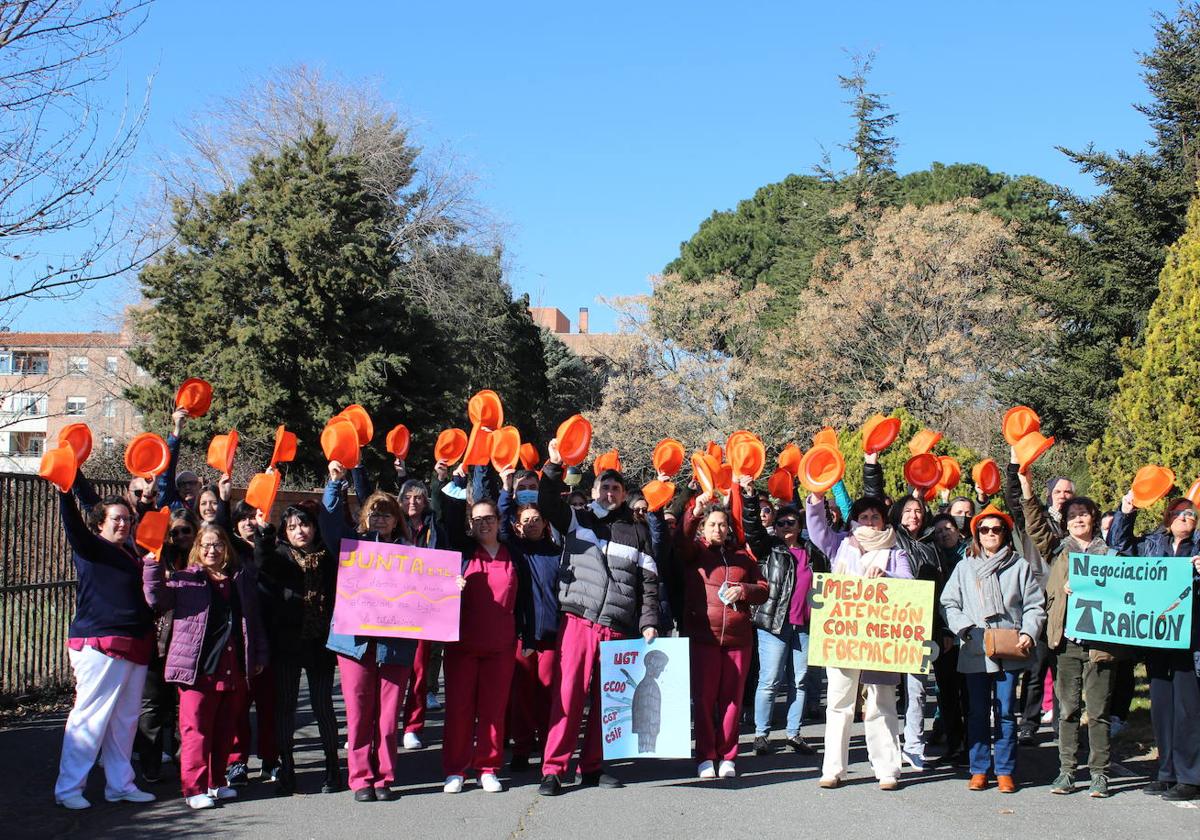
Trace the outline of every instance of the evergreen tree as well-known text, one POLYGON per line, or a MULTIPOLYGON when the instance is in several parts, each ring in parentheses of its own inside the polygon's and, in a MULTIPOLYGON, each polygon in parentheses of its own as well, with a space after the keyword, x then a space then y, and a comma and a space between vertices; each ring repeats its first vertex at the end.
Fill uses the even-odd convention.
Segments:
POLYGON ((1196 388, 1200 378, 1200 202, 1192 201, 1183 237, 1170 249, 1156 289, 1157 296, 1149 312, 1143 346, 1127 348, 1124 354, 1125 373, 1121 375, 1103 436, 1089 447, 1088 455, 1093 479, 1093 493, 1110 507, 1127 491, 1138 467, 1153 463, 1174 469, 1179 483, 1186 488, 1200 472, 1200 397, 1196 388))

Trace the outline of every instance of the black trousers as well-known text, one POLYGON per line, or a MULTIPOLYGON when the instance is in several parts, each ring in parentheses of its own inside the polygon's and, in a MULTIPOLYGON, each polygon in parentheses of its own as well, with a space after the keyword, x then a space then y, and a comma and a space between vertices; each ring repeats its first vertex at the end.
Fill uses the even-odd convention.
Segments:
POLYGON ((1115 681, 1111 703, 1111 716, 1124 720, 1128 718, 1135 693, 1135 678, 1134 671, 1136 663, 1132 660, 1124 660, 1115 663, 1115 681))
POLYGON ((276 733, 280 759, 280 781, 287 786, 294 785, 295 773, 294 742, 301 670, 306 674, 311 708, 317 723, 325 760, 327 778, 336 778, 340 775, 338 750, 339 736, 332 695, 334 676, 335 656, 321 644, 306 642, 299 656, 278 659, 272 664, 275 675, 277 698, 276 733))
POLYGON ((954 646, 948 651, 943 651, 934 662, 934 675, 938 690, 937 700, 942 729, 945 737, 946 753, 961 749, 965 746, 965 721, 968 710, 968 694, 964 677, 958 670, 958 647, 954 646))
MULTIPOLYGON (((1045 690, 1045 679, 1048 672, 1056 668, 1056 655, 1042 642, 1035 647, 1034 659, 1029 668, 1020 673, 1019 684, 1021 690, 1022 718, 1022 728, 1031 727, 1035 729, 1040 724, 1042 717, 1042 707, 1045 690)), ((1057 698, 1055 698, 1053 707, 1057 716, 1058 709, 1057 698)))
POLYGON ((176 686, 166 683, 164 677, 165 661, 156 655, 149 665, 142 695, 142 704, 134 746, 143 775, 157 779, 161 774, 163 752, 173 752, 167 748, 175 742, 173 737, 177 719, 178 703, 178 691, 176 686))
POLYGON ((1200 786, 1200 679, 1192 669, 1167 671, 1150 679, 1151 718, 1159 753, 1158 781, 1200 786))

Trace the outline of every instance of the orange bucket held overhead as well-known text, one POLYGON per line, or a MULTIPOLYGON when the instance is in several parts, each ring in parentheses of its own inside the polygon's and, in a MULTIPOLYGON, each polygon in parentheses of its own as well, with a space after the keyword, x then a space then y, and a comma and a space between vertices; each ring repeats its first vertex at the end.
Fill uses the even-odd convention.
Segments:
POLYGON ((875 454, 881 452, 891 446, 898 436, 901 426, 901 419, 877 414, 867 420, 863 427, 862 433, 863 437, 862 443, 863 451, 868 454, 875 454))
POLYGON ((649 511, 656 511, 661 509, 673 499, 676 489, 675 484, 655 479, 642 486, 642 493, 647 501, 649 511))
POLYGON ((480 466, 488 464, 491 458, 491 440, 492 432, 478 425, 474 425, 470 434, 463 459, 464 466, 480 466))
POLYGON ((444 462, 448 465, 456 464, 466 451, 468 440, 467 434, 460 429, 453 428, 442 431, 437 438, 434 449, 434 456, 435 460, 444 462))
POLYGON ((347 469, 353 469, 359 462, 360 452, 359 435, 351 420, 343 418, 335 418, 329 422, 321 433, 320 442, 323 452, 329 462, 338 461, 347 469))
POLYGON ((970 532, 973 537, 978 525, 982 520, 991 517, 995 517, 1000 519, 1006 523, 1010 532, 1014 529, 1014 522, 1011 516, 1001 511, 993 505, 989 503, 985 508, 973 517, 970 521, 970 532))
POLYGON ((660 441, 655 447, 652 458, 654 467, 657 473, 673 476, 677 474, 682 466, 685 454, 682 444, 677 440, 668 438, 660 441))
POLYGON ((972 478, 974 482, 982 490, 985 495, 993 495, 1000 491, 1002 479, 1001 473, 995 459, 988 458, 974 465, 972 469, 972 478))
POLYGON ((65 443, 69 443, 75 454, 77 467, 82 465, 88 458, 92 449, 93 440, 90 428, 85 423, 75 423, 64 427, 58 434, 58 442, 60 446, 65 443))
POLYGON ((934 487, 940 482, 942 473, 941 466, 937 456, 931 453, 925 452, 910 457, 906 462, 903 468, 904 480, 911 486, 924 490, 934 487))
POLYGON ((69 443, 63 443, 54 449, 46 451, 42 456, 39 467, 39 476, 51 482, 63 493, 69 492, 74 484, 77 472, 77 456, 69 443))
POLYGON ((148 511, 139 518, 135 534, 135 541, 137 545, 154 555, 160 555, 169 528, 171 512, 169 508, 162 508, 157 510, 148 511))
POLYGON ((1045 437, 1038 431, 1031 431, 1016 442, 1013 448, 1019 463, 1019 468, 1021 472, 1027 473, 1033 463, 1045 453, 1055 442, 1055 437, 1045 437))
POLYGON ((360 446, 369 444, 373 437, 374 431, 373 423, 367 411, 363 406, 356 404, 350 404, 338 416, 349 421, 355 428, 360 446))
POLYGON ((210 409, 213 393, 212 387, 207 381, 196 378, 189 378, 180 385, 175 396, 175 402, 176 408, 185 410, 191 418, 196 418, 203 416, 210 409))
POLYGON ((1014 406, 1006 411, 1002 425, 1003 435, 1010 446, 1015 446, 1019 440, 1029 433, 1040 431, 1040 417, 1030 408, 1026 406, 1014 406))
POLYGON ((719 464, 723 462, 725 457, 725 453, 722 447, 717 442, 709 441, 706 446, 705 452, 719 464))
POLYGON ((957 486, 961 479, 961 468, 957 460, 950 456, 939 456, 940 478, 939 485, 945 489, 950 490, 957 486))
POLYGON ((210 467, 223 474, 231 474, 239 439, 236 429, 226 434, 218 434, 213 437, 208 448, 206 462, 210 467))
POLYGON ((582 415, 578 414, 569 418, 558 427, 556 435, 561 462, 566 466, 577 466, 585 460, 590 450, 593 430, 591 424, 582 415))
POLYGON ((831 427, 824 427, 814 435, 813 442, 813 446, 824 444, 837 447, 837 435, 835 430, 831 427))
POLYGON ((504 421, 504 415, 502 403, 497 393, 487 388, 478 392, 470 398, 468 405, 468 416, 472 425, 478 425, 493 431, 501 427, 504 421))
POLYGON ((491 447, 490 456, 493 467, 499 472, 515 468, 519 461, 521 445, 519 430, 513 426, 504 426, 491 433, 491 447))
POLYGON ((403 424, 398 424, 388 432, 385 441, 386 450, 396 458, 400 460, 405 460, 407 456, 410 444, 410 433, 407 427, 403 424))
POLYGON ((525 470, 536 470, 539 463, 540 457, 535 445, 529 442, 524 442, 520 448, 520 461, 525 470))
POLYGON ((1199 477, 1191 486, 1188 490, 1185 496, 1194 506, 1200 507, 1200 481, 1199 477))
POLYGON ((265 517, 269 517, 281 482, 280 473, 272 471, 268 473, 260 473, 253 476, 247 488, 244 500, 249 505, 260 511, 265 517))
POLYGON ((927 429, 923 429, 916 434, 909 442, 908 447, 911 455, 918 455, 930 452, 933 448, 942 438, 942 433, 927 429))
POLYGON ((731 491, 733 486, 733 469, 731 464, 722 462, 719 466, 716 476, 716 489, 727 496, 731 491))
POLYGON ((613 470, 621 473, 621 463, 618 450, 613 449, 599 455, 593 463, 593 473, 598 476, 606 470, 613 470))
POLYGON ((285 425, 280 425, 276 430, 275 442, 270 462, 272 467, 280 463, 289 463, 297 456, 298 442, 295 434, 286 430, 285 425))
POLYGON ((794 484, 795 476, 788 470, 781 467, 772 473, 768 481, 768 493, 773 497, 782 502, 792 502, 794 498, 794 484))
POLYGON ((748 437, 738 440, 730 450, 729 460, 734 472, 740 475, 747 475, 756 480, 763 473, 766 458, 765 449, 761 441, 754 435, 747 433, 748 437))
POLYGON ((1173 471, 1166 467, 1155 465, 1147 465, 1138 470, 1133 480, 1131 490, 1133 505, 1139 509, 1149 507, 1167 495, 1175 481, 1175 475, 1173 471))
POLYGON ((127 447, 124 458, 127 469, 131 474, 148 480, 156 477, 166 470, 169 464, 170 452, 164 439, 152 433, 144 433, 131 440, 127 447))
POLYGON ((735 447, 741 442, 747 440, 756 439, 755 435, 747 430, 737 430, 730 435, 726 442, 724 450, 728 459, 732 460, 732 453, 735 447))
POLYGON ((783 449, 777 457, 777 464, 779 468, 785 470, 794 478, 798 476, 803 453, 799 447, 793 443, 789 443, 783 449))
POLYGON ((824 493, 843 478, 845 470, 845 461, 839 449, 827 443, 817 443, 805 454, 801 462, 799 479, 802 486, 813 493, 824 493))
POLYGON ((703 493, 715 493, 717 486, 718 475, 720 470, 720 464, 710 455, 706 452, 695 452, 691 458, 693 477, 700 486, 703 493))

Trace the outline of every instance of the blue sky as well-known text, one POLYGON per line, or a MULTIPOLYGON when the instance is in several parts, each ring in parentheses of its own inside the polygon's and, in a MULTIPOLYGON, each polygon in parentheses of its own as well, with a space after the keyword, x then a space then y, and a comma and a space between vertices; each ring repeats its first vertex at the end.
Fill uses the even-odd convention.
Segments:
MULTIPOLYGON (((975 162, 1012 174, 1029 173, 1088 193, 1095 189, 1054 146, 1137 149, 1145 144, 1149 128, 1130 105, 1146 98, 1135 53, 1152 47, 1152 12, 1174 9, 1174 2, 945 2, 755 3, 665 2, 652 4, 295 2, 166 2, 153 7, 147 25, 125 45, 111 88, 115 100, 155 73, 150 118, 125 192, 132 198, 142 189, 139 172, 178 143, 176 127, 210 102, 281 66, 303 62, 349 78, 371 78, 401 112, 417 121, 420 143, 449 147, 479 178, 478 198, 505 227, 510 283, 537 305, 559 306, 574 321, 578 306, 591 307, 593 332, 611 327, 613 319, 597 296, 640 293, 705 217, 794 172, 804 173, 848 136, 852 126, 835 76, 850 67, 847 51, 876 51, 873 85, 900 116, 898 170, 924 169, 932 162, 975 162)), ((13 329, 107 328, 130 290, 108 285, 71 302, 27 305, 13 329)))

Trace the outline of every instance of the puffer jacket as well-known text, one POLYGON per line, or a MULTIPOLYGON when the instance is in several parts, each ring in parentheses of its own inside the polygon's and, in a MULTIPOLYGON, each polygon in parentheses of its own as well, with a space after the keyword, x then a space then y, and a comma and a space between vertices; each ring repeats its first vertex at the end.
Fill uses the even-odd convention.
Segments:
MULTIPOLYGON (((752 623, 757 627, 774 634, 779 634, 788 622, 792 600, 796 597, 807 598, 808 592, 796 593, 797 558, 782 539, 767 532, 761 521, 761 512, 755 496, 744 495, 742 509, 742 523, 747 542, 754 555, 758 560, 759 570, 768 587, 768 595, 762 603, 752 607, 752 623)), ((814 554, 806 548, 802 548, 812 571, 828 571, 813 564, 814 554)))
MULTIPOLYGON (((165 681, 192 686, 198 677, 205 636, 213 595, 207 574, 202 569, 190 568, 175 572, 167 581, 163 565, 152 558, 146 558, 143 569, 143 583, 146 600, 153 609, 160 611, 171 610, 173 614, 171 639, 166 658, 165 681)), ((241 608, 244 674, 247 680, 267 664, 269 654, 266 632, 259 609, 256 571, 252 568, 238 568, 231 577, 241 608)))
POLYGON ((595 503, 580 511, 573 510, 565 501, 566 486, 562 480, 563 465, 546 462, 539 488, 539 508, 564 538, 564 553, 560 572, 559 601, 562 610, 629 636, 659 624, 658 567, 647 525, 636 521, 626 503, 611 511, 603 510, 595 503))
POLYGON ((685 510, 682 529, 677 533, 676 554, 680 557, 684 576, 684 628, 687 636, 695 643, 734 648, 749 648, 754 638, 754 630, 750 617, 750 609, 766 600, 769 591, 757 564, 745 549, 730 544, 711 546, 696 537, 700 522, 690 508, 685 510), (718 593, 723 584, 742 586, 741 598, 731 604, 722 603, 718 593))
MULTIPOLYGON (((1069 555, 1074 552, 1098 555, 1117 555, 1116 550, 1109 547, 1101 537, 1097 536, 1083 549, 1068 535, 1056 538, 1045 509, 1036 498, 1023 498, 1022 505, 1027 532, 1043 558, 1049 558, 1049 572, 1046 584, 1046 638, 1051 650, 1060 653, 1065 645, 1066 616, 1069 596, 1064 592, 1069 579, 1069 555)), ((1132 657, 1133 650, 1125 646, 1093 641, 1086 642, 1090 662, 1108 662, 1132 657)))

